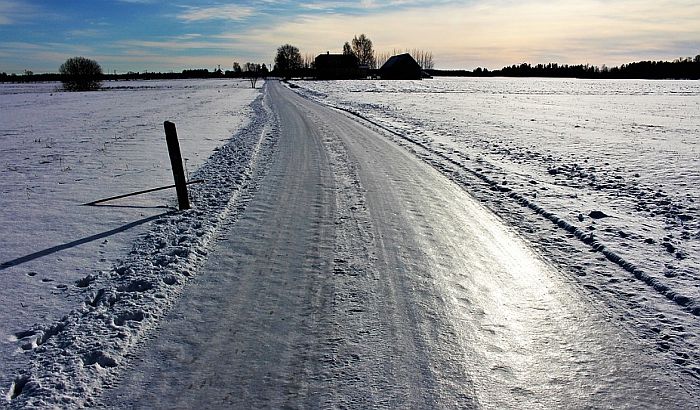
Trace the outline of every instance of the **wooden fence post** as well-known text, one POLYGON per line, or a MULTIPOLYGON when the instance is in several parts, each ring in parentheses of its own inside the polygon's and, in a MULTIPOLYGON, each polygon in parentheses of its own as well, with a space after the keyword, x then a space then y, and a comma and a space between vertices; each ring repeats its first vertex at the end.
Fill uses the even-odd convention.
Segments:
POLYGON ((165 121, 164 126, 166 138, 173 174, 178 199, 179 209, 184 210, 190 209, 190 206, 187 189, 187 184, 184 172, 183 163, 175 125, 175 124, 169 121, 165 121))

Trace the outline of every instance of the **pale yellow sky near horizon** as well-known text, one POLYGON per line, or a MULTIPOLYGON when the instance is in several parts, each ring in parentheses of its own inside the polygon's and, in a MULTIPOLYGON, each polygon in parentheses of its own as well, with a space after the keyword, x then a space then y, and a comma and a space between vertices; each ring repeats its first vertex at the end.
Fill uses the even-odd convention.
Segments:
POLYGON ((508 1, 480 2, 464 6, 447 5, 425 9, 412 9, 367 16, 350 16, 342 15, 308 16, 270 28, 256 30, 237 38, 256 40, 259 45, 273 46, 283 39, 313 53, 326 51, 328 44, 339 44, 332 51, 338 51, 350 33, 368 33, 378 51, 409 48, 418 48, 433 51, 439 67, 474 69, 478 66, 496 68, 525 61, 533 63, 556 62, 574 64, 583 63, 617 65, 642 59, 679 58, 687 55, 677 55, 673 43, 696 43, 695 55, 700 53, 700 2, 656 1, 584 1, 534 1, 512 2, 508 1))

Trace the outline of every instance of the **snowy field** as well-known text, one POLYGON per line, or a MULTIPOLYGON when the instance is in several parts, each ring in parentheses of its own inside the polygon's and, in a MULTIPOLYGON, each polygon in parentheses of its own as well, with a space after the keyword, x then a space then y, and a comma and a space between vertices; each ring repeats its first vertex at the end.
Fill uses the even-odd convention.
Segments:
POLYGON ((600 81, 565 79, 452 79, 439 78, 420 81, 351 81, 333 82, 295 81, 298 93, 348 112, 360 121, 372 124, 429 162, 490 207, 496 214, 511 224, 543 254, 557 262, 569 278, 580 283, 582 291, 609 308, 643 338, 650 340, 675 368, 700 380, 700 357, 697 352, 700 308, 700 82, 695 81, 600 81))
MULTIPOLYGON (((263 91, 250 89, 247 82, 216 80, 109 82, 102 92, 62 93, 55 84, 0 85, 0 270, 5 279, 0 294, 3 323, 0 328, 0 391, 13 407, 73 407, 94 404, 94 394, 111 381, 135 346, 152 330, 205 259, 222 225, 230 224, 249 199, 280 128, 263 91), (208 182, 191 187, 195 210, 174 213, 174 192, 166 191, 90 207, 80 204, 113 195, 170 184, 172 179, 162 125, 166 119, 176 123, 190 179, 203 178, 208 182)), ((296 92, 338 109, 414 152, 487 206, 558 267, 565 280, 577 284, 582 296, 656 349, 666 365, 659 372, 684 374, 700 384, 699 326, 700 306, 700 162, 700 83, 675 81, 599 81, 536 79, 435 79, 411 82, 355 81, 333 82, 296 81, 296 92)))
MULTIPOLYGON (((237 169, 234 161, 250 159, 251 148, 222 149, 240 130, 261 128, 250 119, 263 117, 252 104, 260 95, 260 89, 252 90, 248 82, 221 80, 107 82, 103 91, 84 93, 58 92, 59 83, 20 85, 0 83, 0 270, 4 278, 0 293, 0 309, 4 312, 0 329, 0 389, 8 399, 39 385, 41 370, 33 374, 30 367, 40 367, 43 353, 54 368, 44 370, 65 377, 64 387, 41 385, 45 389, 60 389, 93 376, 77 374, 67 366, 57 369, 61 361, 51 360, 47 340, 70 327, 74 316, 85 322, 87 318, 79 315, 82 306, 99 305, 116 271, 122 279, 139 270, 125 265, 130 262, 142 269, 148 264, 151 273, 165 274, 169 265, 178 266, 177 275, 165 277, 164 283, 175 284, 186 269, 179 265, 190 259, 190 250, 204 248, 225 209, 230 196, 247 172, 243 161, 237 169), (192 187, 192 196, 199 213, 173 214, 176 203, 173 189, 92 206, 80 206, 85 202, 173 183, 162 123, 167 119, 176 123, 187 171, 194 177, 207 178, 206 185, 192 187), (215 151, 230 175, 238 179, 227 185, 227 177, 218 178, 216 166, 202 167, 215 151)), ((112 317, 112 326, 118 327, 131 320, 143 320, 144 312, 140 310, 112 317)), ((82 352, 84 365, 96 361, 104 366, 107 352, 82 352)), ((154 285, 145 282, 126 286, 128 291, 154 285)), ((99 326, 82 332, 99 332, 99 326)), ((80 333, 70 336, 81 342, 80 333)))

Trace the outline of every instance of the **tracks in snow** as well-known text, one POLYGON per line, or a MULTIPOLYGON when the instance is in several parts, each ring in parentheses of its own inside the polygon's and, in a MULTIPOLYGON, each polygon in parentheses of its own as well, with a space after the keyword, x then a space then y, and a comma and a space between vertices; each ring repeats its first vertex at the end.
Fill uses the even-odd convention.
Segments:
MULTIPOLYGON (((486 183, 495 192, 499 192, 514 200, 518 204, 531 210, 547 219, 559 228, 573 235, 584 244, 589 245, 592 250, 602 253, 609 261, 616 264, 631 274, 636 278, 648 285, 655 291, 674 302, 686 311, 696 316, 700 316, 700 303, 694 298, 674 290, 657 277, 649 274, 634 264, 626 260, 608 246, 597 239, 595 235, 555 214, 547 210, 535 202, 494 180, 482 173, 463 164, 450 156, 436 150, 429 146, 406 135, 383 126, 355 111, 340 107, 333 107, 358 118, 420 149, 427 155, 418 155, 435 166, 438 170, 445 171, 444 162, 448 163, 486 183), (433 158, 431 156, 437 157, 437 161, 433 158)), ((459 180, 459 176, 451 172, 447 176, 452 179, 459 180)))
POLYGON ((192 177, 205 179, 208 183, 192 188, 191 195, 194 208, 188 211, 167 213, 154 220, 148 233, 136 242, 129 256, 108 272, 82 279, 75 285, 85 291, 85 303, 54 324, 40 325, 15 335, 27 361, 26 367, 19 370, 15 380, 7 383, 6 400, 11 408, 69 407, 91 405, 103 384, 116 375, 125 358, 168 310, 206 258, 210 244, 224 223, 231 223, 251 196, 251 192, 264 170, 277 130, 275 118, 261 96, 253 102, 254 119, 213 155, 192 177))
MULTIPOLYGON (((604 303, 615 306, 615 315, 632 331, 653 344, 660 354, 665 356, 670 366, 698 381, 700 377, 700 354, 698 350, 698 335, 692 330, 700 312, 700 304, 696 298, 683 292, 679 292, 657 275, 648 272, 627 260, 591 232, 550 211, 533 200, 481 172, 479 167, 470 166, 461 153, 444 151, 426 144, 406 133, 394 130, 368 118, 358 111, 338 106, 330 105, 356 121, 384 135, 410 151, 489 206, 502 218, 512 224, 521 228, 521 234, 531 240, 544 253, 555 258, 566 258, 574 281, 579 283, 595 299, 603 299, 604 303), (611 262, 620 268, 620 274, 606 272, 605 262, 611 262), (549 221, 551 228, 545 231, 538 227, 540 218, 549 221), (669 305, 658 311, 648 300, 659 298, 660 305, 669 305), (587 255, 599 254, 593 263, 587 255)), ((307 97, 301 87, 301 95, 325 105, 330 106, 315 96, 312 90, 307 97)))

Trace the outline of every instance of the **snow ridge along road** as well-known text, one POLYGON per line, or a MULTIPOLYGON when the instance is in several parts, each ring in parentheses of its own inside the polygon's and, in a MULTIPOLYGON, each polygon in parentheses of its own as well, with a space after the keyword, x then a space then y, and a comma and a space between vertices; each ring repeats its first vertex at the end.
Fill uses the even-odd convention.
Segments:
POLYGON ((339 112, 303 98, 271 81, 265 91, 280 124, 277 144, 266 175, 238 219, 212 248, 201 273, 188 285, 152 339, 143 344, 116 385, 101 398, 103 405, 133 408, 216 407, 225 408, 294 407, 489 408, 642 408, 692 408, 698 402, 692 386, 655 354, 654 348, 612 319, 615 314, 530 249, 510 228, 453 182, 407 150, 339 112))
POLYGON ((235 220, 251 194, 257 180, 264 172, 277 128, 275 119, 261 95, 251 105, 254 115, 251 121, 218 150, 191 178, 207 180, 205 184, 191 186, 190 195, 194 209, 183 212, 170 212, 155 218, 147 234, 136 241, 130 254, 109 271, 88 275, 77 282, 76 286, 83 291, 85 302, 53 324, 34 326, 15 334, 18 351, 23 363, 13 380, 7 380, 3 390, 8 406, 12 408, 72 408, 92 405, 99 392, 112 381, 136 346, 150 333, 181 293, 185 284, 196 275, 219 229, 235 220))

